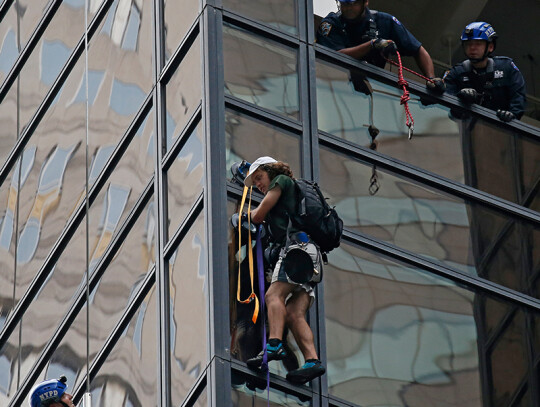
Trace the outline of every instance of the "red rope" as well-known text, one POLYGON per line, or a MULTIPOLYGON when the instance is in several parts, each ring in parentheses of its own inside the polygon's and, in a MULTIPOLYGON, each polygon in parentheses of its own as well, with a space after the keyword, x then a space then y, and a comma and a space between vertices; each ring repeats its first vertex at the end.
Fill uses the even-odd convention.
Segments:
POLYGON ((386 58, 386 61, 395 66, 400 67, 400 66, 405 70, 423 79, 432 83, 434 83, 435 82, 431 79, 413 70, 408 68, 401 65, 401 59, 399 64, 394 61, 390 59, 386 58))
POLYGON ((399 65, 397 65, 399 69, 398 72, 398 85, 403 87, 403 94, 400 100, 400 104, 404 105, 406 116, 406 125, 409 129, 409 139, 411 139, 413 134, 414 126, 414 120, 411 113, 409 109, 408 102, 410 99, 410 94, 407 89, 408 83, 404 78, 403 73, 403 67, 400 54, 397 50, 396 52, 398 59, 399 65))

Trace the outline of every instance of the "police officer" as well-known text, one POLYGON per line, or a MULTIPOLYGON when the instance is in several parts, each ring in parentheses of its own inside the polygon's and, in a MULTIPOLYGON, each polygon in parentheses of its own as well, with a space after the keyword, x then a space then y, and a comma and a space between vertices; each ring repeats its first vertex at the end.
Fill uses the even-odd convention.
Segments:
POLYGON ((75 407, 75 405, 72 401, 72 396, 65 392, 67 385, 67 378, 62 375, 59 379, 55 379, 44 381, 33 388, 29 397, 29 407, 75 407))
POLYGON ((417 39, 402 25, 398 19, 387 13, 368 9, 369 0, 337 0, 338 6, 338 13, 330 12, 322 21, 317 32, 317 43, 358 59, 364 60, 383 69, 387 58, 398 50, 401 54, 414 57, 423 74, 433 80, 426 83, 429 88, 440 93, 444 92, 444 82, 439 78, 434 78, 434 69, 432 60, 429 54, 417 39))
POLYGON ((490 57, 496 46, 497 35, 492 26, 485 22, 474 22, 466 26, 461 36, 464 52, 468 59, 461 63, 454 66, 451 70, 446 72, 443 78, 445 82, 448 93, 456 95, 465 103, 475 103, 495 111, 499 119, 505 122, 521 118, 524 112, 526 103, 525 88, 525 81, 520 71, 511 59, 507 57, 490 57))

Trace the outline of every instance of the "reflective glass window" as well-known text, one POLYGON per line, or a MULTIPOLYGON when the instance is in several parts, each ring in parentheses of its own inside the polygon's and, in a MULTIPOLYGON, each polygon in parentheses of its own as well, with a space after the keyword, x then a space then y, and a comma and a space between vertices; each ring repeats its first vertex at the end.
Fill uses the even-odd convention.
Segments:
POLYGON ((171 347, 170 351, 171 363, 171 381, 172 405, 180 406, 198 378, 204 371, 208 363, 208 320, 209 316, 208 309, 209 304, 207 270, 207 253, 204 215, 200 214, 185 236, 177 249, 169 260, 170 282, 171 319, 170 323, 171 347))
POLYGON ((121 406, 125 407, 138 406, 157 406, 157 392, 158 386, 156 372, 157 360, 157 305, 155 288, 153 288, 143 301, 141 305, 103 365, 91 383, 92 404, 98 406, 121 406))
POLYGON ((195 21, 199 13, 200 7, 200 0, 163 0, 163 5, 164 9, 163 14, 164 18, 165 40, 165 47, 166 59, 169 59, 184 38, 188 31, 195 21))
POLYGON ((223 29, 223 37, 225 84, 225 93, 256 105, 295 119, 300 119, 299 106, 297 52, 288 47, 252 34, 247 31, 224 24, 223 29))
POLYGON ((479 118, 456 119, 449 108, 434 104, 425 106, 419 97, 412 95, 408 104, 414 119, 414 137, 408 141, 404 109, 400 102, 402 91, 397 86, 384 84, 366 76, 357 70, 349 70, 319 61, 316 66, 317 78, 317 103, 318 129, 365 147, 371 146, 370 127, 379 130, 375 140, 377 151, 459 182, 469 185, 505 199, 527 206, 531 204, 531 194, 539 195, 534 189, 540 174, 540 142, 487 122, 479 118))
POLYGON ((325 272, 325 287, 324 291, 327 356, 327 375, 330 394, 358 405, 411 406, 459 406, 510 405, 509 401, 519 390, 519 382, 529 379, 532 372, 528 370, 528 342, 532 335, 531 325, 526 323, 528 311, 514 304, 502 302, 506 310, 491 332, 485 328, 492 308, 485 304, 495 301, 485 294, 472 291, 441 277, 342 242, 341 246, 330 253, 325 272), (512 371, 512 380, 507 376, 512 371))
POLYGON ((297 9, 298 5, 296 0, 278 0, 270 1, 256 0, 252 1, 232 0, 223 0, 224 7, 250 18, 267 24, 290 34, 298 35, 297 19, 297 9))
POLYGON ((20 110, 20 123, 21 129, 28 123, 68 59, 78 42, 84 34, 85 11, 83 2, 79 4, 70 4, 63 2, 58 9, 38 43, 28 59, 19 75, 20 81, 20 94, 19 98, 20 110))
POLYGON ((19 55, 20 51, 24 48, 30 36, 36 27, 49 1, 47 0, 18 0, 12 4, 4 17, 0 26, 0 84, 2 83, 14 64, 19 55))
POLYGON ((233 163, 245 160, 252 162, 257 158, 261 156, 270 156, 289 164, 295 176, 301 176, 301 148, 301 137, 280 129, 272 125, 236 112, 227 110, 225 117, 226 151, 226 166, 227 178, 231 179, 232 175, 229 169, 233 163))
POLYGON ((172 237, 175 232, 191 209, 202 190, 204 185, 204 145, 202 127, 199 123, 192 133, 183 135, 188 138, 170 167, 167 171, 168 197, 169 237, 172 237))
MULTIPOLYGON (((90 332, 87 331, 86 306, 78 313, 68 332, 50 359, 47 371, 55 365, 68 366, 70 375, 66 374, 70 383, 80 382, 86 372, 86 347, 87 335, 89 336, 90 360, 92 361, 112 332, 146 275, 152 268, 155 260, 152 240, 149 234, 153 234, 153 222, 148 222, 149 217, 154 218, 154 203, 150 201, 139 216, 120 248, 107 268, 90 296, 90 332)), ((153 304, 147 303, 148 310, 143 303, 139 314, 124 333, 124 338, 129 338, 131 355, 142 359, 142 354, 149 352, 151 356, 155 346, 154 339, 147 343, 144 339, 148 336, 154 337, 156 312, 153 304), (151 322, 150 332, 145 335, 143 322, 151 322), (152 349, 144 348, 149 343, 152 349)), ((90 244, 94 243, 93 248, 99 249, 97 238, 92 234, 90 244)), ((86 279, 82 278, 79 283, 84 286, 86 279)), ((125 342, 121 339, 116 346, 125 342)), ((112 361, 114 357, 109 356, 108 361, 112 361)), ((123 372, 119 366, 116 372, 123 372)), ((122 368, 128 370, 129 365, 122 368)))
POLYGON ((182 60, 166 86, 166 142, 167 150, 169 150, 176 139, 181 134, 189 120, 194 113, 201 101, 201 91, 202 87, 201 76, 201 66, 200 39, 197 37, 182 60))
POLYGON ((371 165, 344 156, 321 146, 320 153, 320 184, 343 219, 346 228, 363 233, 443 263, 467 273, 480 276, 519 291, 530 293, 537 283, 530 281, 531 277, 537 278, 531 264, 522 260, 526 258, 538 258, 537 249, 533 244, 538 238, 540 231, 534 224, 496 212, 478 203, 465 201, 385 171, 375 168, 375 175, 380 188, 373 196, 369 191, 374 170, 371 165))
POLYGON ((21 130, 18 125, 17 118, 17 113, 19 109, 18 102, 18 85, 16 82, 9 90, 0 104, 0 169, 4 164, 6 158, 7 158, 16 142, 21 130))
POLYGON ((298 407, 302 406, 306 407, 311 405, 310 400, 302 400, 298 397, 270 387, 269 394, 266 388, 266 380, 252 376, 249 376, 237 371, 231 371, 231 378, 232 384, 231 395, 232 407, 250 406, 254 407, 275 406, 285 406, 298 407))
MULTIPOLYGON (((153 37, 152 2, 120 2, 116 1, 110 8, 100 27, 90 42, 88 82, 89 114, 89 151, 99 150, 116 144, 130 124, 152 87, 152 67, 153 37)), ((80 101, 84 103, 86 92, 86 83, 83 77, 75 93, 74 102, 80 101)))

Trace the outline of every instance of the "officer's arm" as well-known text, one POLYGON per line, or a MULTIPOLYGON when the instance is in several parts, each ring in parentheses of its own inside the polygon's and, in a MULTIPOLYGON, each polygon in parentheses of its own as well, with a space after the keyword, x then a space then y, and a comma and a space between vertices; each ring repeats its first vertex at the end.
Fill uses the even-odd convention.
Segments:
POLYGON ((523 76, 520 71, 516 69, 512 69, 511 80, 510 99, 510 103, 509 110, 515 115, 517 119, 521 118, 525 110, 526 104, 526 93, 525 82, 523 76))
POLYGON ((434 68, 432 60, 429 54, 423 46, 420 46, 419 50, 414 57, 417 64, 425 76, 429 78, 434 78, 434 68))
POLYGON ((353 47, 345 48, 338 51, 340 52, 357 59, 361 59, 365 57, 372 49, 371 42, 369 41, 362 44, 353 47))
POLYGON ((255 209, 251 213, 251 220, 255 223, 262 223, 266 217, 269 211, 275 206, 279 199, 282 191, 279 185, 277 185, 267 192, 260 205, 255 209))

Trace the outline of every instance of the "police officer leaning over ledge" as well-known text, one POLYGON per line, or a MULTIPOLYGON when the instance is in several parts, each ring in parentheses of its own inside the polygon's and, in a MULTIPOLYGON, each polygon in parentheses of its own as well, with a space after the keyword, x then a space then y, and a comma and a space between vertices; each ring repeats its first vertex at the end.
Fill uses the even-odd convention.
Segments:
POLYGON ((475 103, 495 111, 499 119, 506 122, 516 119, 520 119, 524 112, 526 103, 525 81, 520 71, 511 59, 507 57, 491 57, 491 53, 495 50, 497 35, 492 26, 485 22, 474 22, 466 26, 461 36, 462 46, 468 59, 447 71, 443 77, 448 93, 456 95, 465 103, 475 103))
POLYGON ((75 407, 75 405, 72 401, 73 396, 65 392, 67 385, 67 379, 64 375, 57 379, 52 379, 40 383, 32 389, 28 401, 30 407, 75 407))
POLYGON ((422 72, 432 80, 426 83, 429 89, 442 93, 444 89, 444 82, 439 78, 434 78, 434 69, 432 60, 429 54, 418 40, 393 16, 387 13, 368 9, 369 0, 338 0, 338 13, 330 12, 322 21, 317 32, 317 43, 358 59, 363 60, 379 67, 384 68, 387 58, 398 50, 401 54, 414 57, 422 72))

